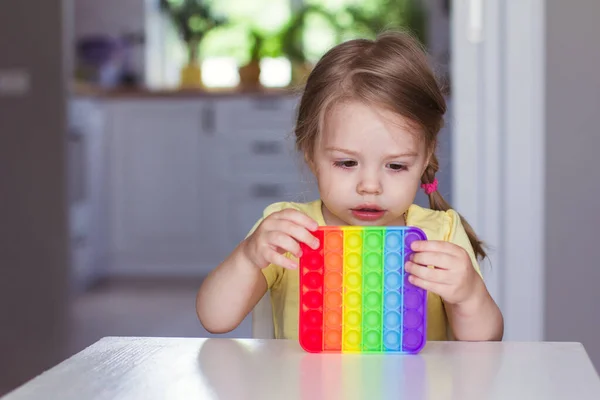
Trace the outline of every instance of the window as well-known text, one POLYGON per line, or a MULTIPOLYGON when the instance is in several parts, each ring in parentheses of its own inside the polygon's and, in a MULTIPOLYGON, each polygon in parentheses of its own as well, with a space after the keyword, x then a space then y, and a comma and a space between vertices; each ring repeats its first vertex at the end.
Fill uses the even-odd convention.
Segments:
MULTIPOLYGON (((308 60, 314 63, 329 49, 340 41, 350 39, 356 37, 361 36, 358 29, 354 30, 350 29, 340 37, 330 21, 324 16, 317 13, 309 13, 306 17, 306 23, 303 36, 303 44, 308 60)), ((305 4, 321 7, 326 11, 336 15, 336 23, 347 25, 350 15, 343 12, 346 7, 351 6, 359 6, 364 7, 365 4, 372 4, 378 2, 359 0, 304 0, 305 4)))
MULTIPOLYGON (((420 13, 424 3, 420 0, 216 0, 206 0, 214 12, 227 16, 229 24, 215 29, 208 33, 200 47, 200 55, 202 59, 202 80, 207 87, 235 87, 239 82, 238 68, 249 62, 252 40, 248 31, 253 28, 272 38, 289 22, 293 11, 305 5, 323 9, 324 13, 314 9, 307 12, 303 22, 301 38, 304 55, 309 63, 314 63, 329 49, 338 43, 352 38, 374 36, 373 31, 381 28, 406 24, 415 27, 423 32, 420 13), (349 6, 359 11, 357 16, 348 11, 349 6), (369 22, 363 24, 358 21, 365 17, 369 22)), ((186 63, 186 51, 170 21, 160 13, 157 0, 146 0, 148 13, 147 80, 151 86, 169 86, 174 87, 178 85, 181 67, 186 63)), ((289 60, 282 56, 279 40, 275 38, 271 57, 261 57, 261 83, 265 86, 286 86, 291 80, 291 66, 289 60)))
MULTIPOLYGON (((200 52, 202 59, 202 82, 208 87, 234 87, 239 83, 238 68, 248 62, 252 40, 247 33, 249 28, 260 28, 265 34, 274 34, 287 22, 291 14, 291 4, 289 0, 208 0, 214 11, 228 17, 229 25, 217 28, 207 34, 200 47, 200 52)), ((147 65, 146 73, 149 86, 156 87, 174 87, 178 85, 181 67, 186 63, 187 52, 176 31, 166 16, 162 15, 158 6, 158 0, 147 0, 147 65)), ((286 58, 274 57, 261 60, 261 83, 265 86, 285 86, 290 82, 291 68, 286 58)))

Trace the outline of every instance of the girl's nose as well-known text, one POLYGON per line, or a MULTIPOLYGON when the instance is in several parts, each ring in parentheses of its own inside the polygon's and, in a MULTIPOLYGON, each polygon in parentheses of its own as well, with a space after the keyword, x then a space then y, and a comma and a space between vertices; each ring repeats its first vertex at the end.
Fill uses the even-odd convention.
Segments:
POLYGON ((382 187, 381 183, 376 174, 371 174, 367 176, 367 175, 362 176, 357 185, 357 192, 361 195, 378 195, 382 193, 382 187))

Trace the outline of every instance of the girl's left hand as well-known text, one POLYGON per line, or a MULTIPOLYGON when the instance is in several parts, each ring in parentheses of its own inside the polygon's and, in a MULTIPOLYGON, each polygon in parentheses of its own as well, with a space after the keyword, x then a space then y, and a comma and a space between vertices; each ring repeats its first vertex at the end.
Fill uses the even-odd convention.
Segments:
POLYGON ((481 278, 474 268, 468 253, 461 247, 450 242, 440 241, 415 241, 411 247, 414 252, 411 256, 411 261, 406 261, 405 270, 410 274, 409 281, 414 285, 439 295, 447 304, 462 304, 473 296, 481 282, 481 278), (429 269, 428 266, 435 266, 429 269))

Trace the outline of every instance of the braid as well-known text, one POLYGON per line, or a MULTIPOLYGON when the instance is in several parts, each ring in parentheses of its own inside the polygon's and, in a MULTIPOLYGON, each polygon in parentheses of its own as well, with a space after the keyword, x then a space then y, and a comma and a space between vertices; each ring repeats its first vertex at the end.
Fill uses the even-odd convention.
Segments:
MULTIPOLYGON (((470 225, 463 216, 459 214, 463 226, 466 232, 477 258, 482 259, 486 258, 487 255, 483 247, 485 245, 479 239, 470 225)), ((433 184, 435 180, 435 175, 439 168, 439 163, 436 155, 432 154, 429 162, 421 178, 421 182, 424 184, 433 184)), ((451 207, 442 196, 437 189, 428 194, 430 206, 432 210, 446 211, 452 208, 451 207)))

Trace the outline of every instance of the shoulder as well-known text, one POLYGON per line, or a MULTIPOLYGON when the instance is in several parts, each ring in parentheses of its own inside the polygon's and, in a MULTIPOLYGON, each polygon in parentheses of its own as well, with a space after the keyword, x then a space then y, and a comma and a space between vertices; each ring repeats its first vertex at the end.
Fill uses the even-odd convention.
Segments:
POLYGON ((429 239, 451 241, 462 228, 462 224, 460 216, 455 210, 451 209, 443 211, 426 208, 413 204, 409 209, 407 225, 410 225, 418 227, 425 231, 429 239))
POLYGON ((316 200, 309 202, 304 203, 296 202, 279 202, 273 203, 269 205, 264 209, 262 218, 265 218, 273 213, 281 211, 287 209, 294 209, 302 212, 316 220, 320 219, 318 217, 321 212, 320 204, 320 200, 316 200))

